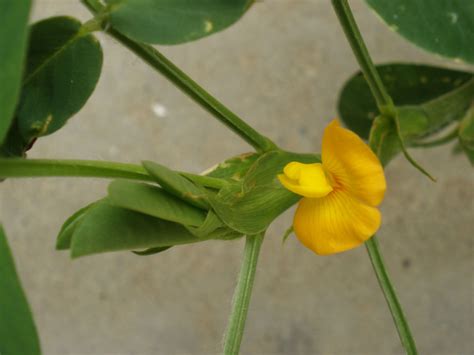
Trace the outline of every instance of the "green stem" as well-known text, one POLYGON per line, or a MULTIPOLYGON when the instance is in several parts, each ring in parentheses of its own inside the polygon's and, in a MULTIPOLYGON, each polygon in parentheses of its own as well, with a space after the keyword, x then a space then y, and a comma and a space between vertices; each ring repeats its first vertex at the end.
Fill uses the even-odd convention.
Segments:
POLYGON ((401 149, 406 159, 417 169, 433 181, 437 180, 432 176, 419 164, 411 157, 407 150, 401 133, 401 129, 397 111, 392 99, 386 89, 371 58, 358 27, 347 0, 332 0, 333 6, 356 58, 367 82, 381 114, 390 118, 394 121, 397 135, 401 149))
POLYGON ((246 237, 246 242, 238 283, 235 290, 233 301, 232 309, 229 320, 224 342, 224 355, 234 355, 239 353, 240 346, 243 335, 245 324, 249 306, 252 289, 255 277, 258 258, 264 235, 260 234, 246 237))
MULTIPOLYGON (((200 105, 237 134, 258 151, 268 151, 278 148, 269 138, 263 136, 215 98, 152 46, 137 42, 123 35, 112 28, 106 32, 116 39, 152 67, 163 75, 200 105)), ((95 0, 80 0, 96 15, 103 14, 105 7, 95 0)))
MULTIPOLYGON (((120 178, 145 181, 155 181, 142 166, 138 165, 122 163, 102 161, 84 160, 58 160, 36 159, 0 159, 0 178, 50 177, 83 177, 106 178, 120 178)), ((220 189, 226 185, 226 181, 222 179, 184 172, 179 173, 192 181, 203 186, 216 189, 220 189)))
POLYGON ((379 110, 382 114, 391 116, 395 114, 395 107, 391 98, 386 90, 370 56, 349 6, 347 0, 332 0, 333 6, 356 58, 360 66, 364 76, 376 101, 379 110))
POLYGON ((82 160, 58 160, 36 159, 0 159, 0 178, 46 177, 84 177, 107 178, 121 178, 145 181, 155 181, 148 174, 144 168, 138 165, 113 162, 82 160))
POLYGON ((365 243, 372 265, 377 277, 380 286, 383 291, 386 300, 397 328, 401 341, 408 355, 416 355, 417 353, 416 345, 414 339, 411 334, 409 326, 406 319, 401 305, 397 297, 396 291, 391 283, 390 279, 385 267, 383 258, 381 254, 376 236, 374 236, 365 243))
MULTIPOLYGON (((381 114, 394 120, 396 127, 398 137, 405 157, 416 167, 421 171, 429 176, 409 155, 405 148, 404 142, 401 135, 399 121, 397 116, 397 112, 392 99, 389 95, 376 69, 368 51, 353 15, 347 0, 332 0, 333 6, 366 80, 377 104, 379 110, 381 114)), ((402 343, 405 349, 407 354, 412 355, 417 354, 416 346, 409 327, 402 309, 385 267, 382 256, 379 249, 376 237, 374 236, 366 242, 367 250, 380 286, 383 292, 402 343)), ((373 142, 368 142, 374 151, 373 142)))

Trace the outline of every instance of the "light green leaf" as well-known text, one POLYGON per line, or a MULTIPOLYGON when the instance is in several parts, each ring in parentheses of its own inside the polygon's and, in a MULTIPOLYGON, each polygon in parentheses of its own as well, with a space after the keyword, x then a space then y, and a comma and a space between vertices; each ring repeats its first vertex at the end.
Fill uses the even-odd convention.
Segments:
POLYGON ((31 28, 26 71, 23 83, 21 98, 17 113, 18 127, 24 139, 29 141, 34 138, 50 134, 62 127, 68 119, 81 109, 92 93, 99 78, 102 64, 102 51, 99 43, 95 37, 81 31, 81 24, 78 20, 68 17, 54 17, 36 23, 31 28))
POLYGON ((160 185, 163 189, 177 197, 197 207, 208 210, 209 206, 206 193, 204 189, 199 187, 189 180, 178 173, 162 165, 150 161, 146 161, 142 164, 147 171, 160 185))
POLYGON ((138 183, 122 180, 116 180, 109 185, 109 198, 111 203, 117 206, 169 221, 178 223, 189 226, 201 226, 204 222, 207 214, 202 210, 194 207, 182 201, 158 187, 146 184, 138 183))
POLYGON ((474 2, 470 0, 366 0, 370 7, 386 22, 389 27, 416 45, 429 51, 450 58, 474 63, 474 33, 473 29, 474 23, 474 2))
POLYGON ((158 44, 177 44, 195 40, 212 34, 222 30, 234 23, 245 13, 251 4, 252 0, 132 0, 108 0, 109 6, 109 19, 114 28, 132 39, 142 42, 158 44))
POLYGON ((0 21, 1 25, 0 36, 0 106, 0 146, 1 146, 11 125, 18 98, 21 82, 27 39, 27 30, 28 20, 31 4, 31 0, 17 0, 13 1, 0 1, 0 21))
POLYGON ((82 208, 69 217, 64 223, 58 235, 56 243, 56 250, 66 250, 70 248, 70 246, 73 234, 76 228, 80 223, 86 212, 98 202, 94 202, 82 208))
POLYGON ((71 243, 71 254, 72 258, 94 254, 115 251, 128 251, 152 248, 160 248, 203 241, 190 233, 181 225, 111 205, 108 201, 103 200, 91 207, 85 214, 74 231, 71 243))
MULTIPOLYGON (((472 73, 447 69, 424 65, 406 64, 386 64, 377 66, 383 82, 397 106, 416 105, 432 100, 459 88, 473 77, 472 73)), ((338 105, 339 114, 346 126, 363 138, 367 140, 372 122, 378 114, 378 109, 368 86, 362 74, 358 73, 350 78, 345 84, 340 94, 338 105)))
POLYGON ((460 123, 459 130, 459 140, 462 147, 468 158, 474 167, 474 100, 471 107, 466 113, 466 114, 460 123))
POLYGON ((38 335, 30 309, 15 268, 14 261, 3 229, 0 224, 0 354, 5 355, 38 355, 41 353, 38 335))

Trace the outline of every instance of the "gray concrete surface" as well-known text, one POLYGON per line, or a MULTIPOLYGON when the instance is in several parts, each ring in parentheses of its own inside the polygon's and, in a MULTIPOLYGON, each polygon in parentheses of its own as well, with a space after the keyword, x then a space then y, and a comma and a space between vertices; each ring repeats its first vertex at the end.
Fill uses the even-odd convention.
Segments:
MULTIPOLYGON (((0 186, 0 219, 5 225, 40 332, 44 354, 219 354, 244 241, 207 243, 180 247, 154 257, 137 257, 129 253, 108 254, 71 261, 67 254, 54 251, 55 236, 65 218, 85 204, 103 195, 107 182, 82 179, 28 179, 7 181, 0 186)), ((266 0, 258 2, 243 20, 221 34, 186 45, 162 48, 163 52, 223 102, 285 148, 297 151, 319 151, 322 128, 336 115, 335 104, 339 87, 358 68, 327 0, 266 0)), ((379 240, 422 355, 473 354, 473 258, 474 174, 465 157, 452 155, 447 147, 412 153, 439 181, 434 185, 399 157, 386 170, 389 188, 383 207, 383 224, 379 240)), ((272 225, 264 244, 241 354, 399 354, 403 352, 382 295, 379 290, 364 248, 331 257, 318 257, 291 238, 282 248, 281 235, 291 220, 291 210, 272 225)), ((99 36, 105 52, 105 66, 96 92, 81 112, 61 131, 37 144, 30 157, 99 159, 135 162, 145 159, 155 160, 177 169, 198 172, 228 157, 249 150, 248 146, 129 52, 109 38, 99 36), (166 115, 156 115, 151 108, 158 103, 166 108, 166 115)), ((451 65, 412 46, 391 32, 370 12, 362 1, 353 0, 354 11, 376 61, 412 61, 451 65)), ((74 0, 37 0, 33 19, 64 14, 87 20, 90 15, 74 0)))

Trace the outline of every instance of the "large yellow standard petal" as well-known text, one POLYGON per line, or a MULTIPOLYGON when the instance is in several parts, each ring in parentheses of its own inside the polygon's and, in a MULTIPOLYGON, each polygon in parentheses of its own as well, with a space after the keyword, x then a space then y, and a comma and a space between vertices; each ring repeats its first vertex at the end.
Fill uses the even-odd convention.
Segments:
POLYGON ((381 220, 380 211, 376 208, 365 204, 345 191, 341 190, 335 190, 326 196, 321 198, 304 198, 300 201, 295 215, 293 224, 295 233, 297 237, 304 245, 320 255, 327 255, 341 252, 358 246, 374 235, 380 226, 381 220))
POLYGON ((325 128, 322 144, 322 162, 325 170, 331 173, 331 175, 336 184, 335 189, 341 188, 366 203, 372 206, 378 206, 383 199, 386 188, 386 183, 382 165, 377 157, 372 151, 356 134, 349 130, 342 128, 335 119, 325 128))

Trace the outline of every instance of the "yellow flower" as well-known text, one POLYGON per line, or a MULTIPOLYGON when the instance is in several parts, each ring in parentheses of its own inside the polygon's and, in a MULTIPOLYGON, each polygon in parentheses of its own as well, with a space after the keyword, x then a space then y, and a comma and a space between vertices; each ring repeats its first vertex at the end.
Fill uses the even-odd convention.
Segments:
POLYGON ((322 163, 304 164, 297 162, 292 162, 286 165, 282 174, 278 176, 281 183, 289 190, 304 197, 300 202, 296 211, 293 224, 295 233, 299 240, 306 246, 318 254, 327 255, 344 251, 356 247, 374 235, 380 226, 381 220, 380 212, 376 207, 382 202, 386 188, 386 183, 382 166, 377 157, 365 143, 354 133, 341 127, 335 119, 325 128, 322 144, 322 163))

